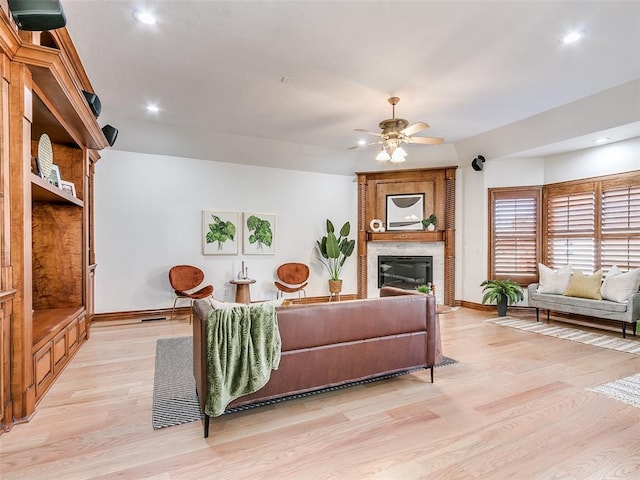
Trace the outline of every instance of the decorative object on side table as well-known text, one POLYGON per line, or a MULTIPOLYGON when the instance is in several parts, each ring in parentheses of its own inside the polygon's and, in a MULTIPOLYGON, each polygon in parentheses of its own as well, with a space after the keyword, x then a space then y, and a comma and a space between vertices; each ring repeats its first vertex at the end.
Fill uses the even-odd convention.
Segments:
POLYGON ((248 279, 248 269, 249 268, 245 267, 245 263, 243 260, 241 263, 241 270, 238 274, 237 279, 241 280, 246 279, 248 279))
POLYGON ((485 280, 480 285, 483 289, 482 305, 488 302, 496 302, 498 311, 498 316, 502 317, 506 315, 507 307, 524 299, 523 288, 518 284, 509 280, 485 280))
POLYGON ((429 231, 435 231, 435 227, 437 222, 437 218, 435 214, 431 214, 429 217, 422 220, 422 225, 429 231))
POLYGON ((432 292, 432 285, 429 281, 427 284, 423 285, 419 285, 416 287, 416 291, 417 291, 424 294, 431 294, 432 292))
POLYGON ((341 228, 337 238, 333 224, 328 218, 326 221, 326 230, 327 234, 317 241, 316 245, 320 260, 327 269, 330 275, 329 285, 331 296, 330 301, 335 295, 339 301, 339 293, 341 292, 342 284, 340 277, 340 273, 347 258, 353 253, 355 246, 355 239, 348 240, 348 236, 350 232, 350 223, 347 221, 341 228))
POLYGON ((227 212, 203 211, 203 235, 202 242, 204 255, 236 255, 238 252, 238 243, 236 235, 238 222, 238 213, 227 212))

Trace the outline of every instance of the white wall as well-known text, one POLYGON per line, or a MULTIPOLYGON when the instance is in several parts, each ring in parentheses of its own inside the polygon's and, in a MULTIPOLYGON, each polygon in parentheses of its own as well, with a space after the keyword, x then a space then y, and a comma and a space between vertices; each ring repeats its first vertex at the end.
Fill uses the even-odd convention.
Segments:
POLYGON ((477 172, 468 165, 458 170, 457 187, 458 200, 456 214, 457 218, 456 259, 456 299, 480 303, 482 296, 480 283, 488 278, 488 188, 512 186, 542 185, 544 170, 544 159, 528 159, 526 160, 494 160, 485 162, 483 171, 477 172))
MULTIPOLYGON (((235 287, 228 283, 240 271, 240 262, 244 260, 251 277, 258 281, 251 286, 252 300, 275 298, 274 273, 279 264, 289 261, 300 261, 311 265, 311 279, 306 293, 310 296, 328 295, 327 274, 315 260, 314 243, 324 232, 325 219, 330 218, 339 228, 346 220, 352 223, 352 239, 356 237, 357 187, 353 176, 331 175, 147 154, 105 150, 96 168, 95 191, 95 239, 97 267, 96 276, 96 313, 143 310, 170 307, 175 297, 168 281, 168 270, 175 264, 192 264, 204 269, 207 282, 214 285, 216 298, 233 300, 235 287), (223 256, 202 254, 202 210, 267 213, 276 214, 275 255, 241 255, 223 256)), ((343 272, 343 293, 357 293, 356 254, 348 259, 343 272)))
POLYGON ((547 184, 578 179, 621 173, 640 169, 640 137, 600 146, 593 148, 546 158, 544 168, 544 183, 547 184))
POLYGON ((469 165, 458 169, 457 186, 456 291, 456 299, 477 303, 482 299, 480 284, 488 275, 488 188, 540 185, 558 182, 626 172, 640 169, 640 137, 628 140, 565 154, 536 159, 488 159, 482 172, 475 172, 469 165))
MULTIPOLYGON (((95 198, 97 271, 96 278, 96 313, 168 308, 174 299, 166 273, 173 264, 186 263, 200 266, 216 290, 215 297, 232 301, 235 288, 227 282, 239 272, 241 260, 245 260, 252 278, 258 281, 251 287, 252 299, 275 298, 274 269, 285 261, 302 261, 312 266, 308 296, 328 295, 327 275, 314 259, 315 240, 324 232, 324 220, 329 216, 337 225, 350 220, 354 239, 357 222, 357 186, 352 176, 332 175, 164 156, 105 150, 97 168, 95 198), (277 214, 276 255, 203 256, 201 252, 201 210, 242 211, 277 214)), ((538 185, 640 169, 640 138, 629 140, 553 157, 530 159, 488 159, 480 173, 465 165, 457 170, 456 191, 456 299, 477 303, 481 300, 480 284, 488 275, 488 188, 497 187, 538 185)), ((346 263, 343 275, 345 293, 357 293, 356 258, 355 253, 346 263)))

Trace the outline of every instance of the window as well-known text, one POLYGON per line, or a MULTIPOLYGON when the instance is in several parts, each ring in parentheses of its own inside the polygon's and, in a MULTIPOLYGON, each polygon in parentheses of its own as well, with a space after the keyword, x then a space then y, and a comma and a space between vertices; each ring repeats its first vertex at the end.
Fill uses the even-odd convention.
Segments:
POLYGON ((490 208, 490 279, 509 279, 522 285, 537 281, 537 265, 540 260, 540 244, 539 240, 540 226, 540 207, 541 187, 528 187, 524 188, 498 188, 489 190, 490 208))
POLYGON ((640 171, 627 174, 544 186, 544 206, 546 233, 544 259, 546 264, 553 268, 569 264, 587 274, 602 268, 605 274, 614 264, 625 270, 640 267, 640 171))
POLYGON ((595 194, 592 184, 566 192, 564 188, 555 189, 551 188, 547 190, 545 206, 547 220, 546 225, 546 264, 553 269, 568 264, 586 273, 593 273, 595 264, 595 227, 596 209, 595 194))
POLYGON ((605 184, 603 185, 602 200, 602 221, 601 264, 609 269, 614 264, 624 270, 640 267, 640 185, 631 185, 623 187, 605 184))

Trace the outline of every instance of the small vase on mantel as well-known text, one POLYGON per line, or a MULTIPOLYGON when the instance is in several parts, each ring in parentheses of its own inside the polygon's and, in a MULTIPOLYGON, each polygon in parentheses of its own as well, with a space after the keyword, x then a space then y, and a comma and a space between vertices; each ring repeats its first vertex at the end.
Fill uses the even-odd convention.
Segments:
POLYGON ((431 223, 427 226, 427 230, 432 232, 435 231, 435 225, 431 223))

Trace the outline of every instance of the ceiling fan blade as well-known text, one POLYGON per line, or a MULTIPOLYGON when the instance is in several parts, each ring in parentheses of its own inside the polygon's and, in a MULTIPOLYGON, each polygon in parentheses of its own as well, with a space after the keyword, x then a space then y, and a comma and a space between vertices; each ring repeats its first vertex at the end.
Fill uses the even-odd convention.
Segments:
POLYGON ((429 125, 423 122, 417 122, 413 124, 400 131, 399 133, 408 136, 410 136, 425 129, 429 128, 429 125))
POLYGON ((411 137, 407 139, 407 143, 412 143, 432 145, 436 145, 441 144, 444 142, 443 138, 425 137, 411 137))
POLYGON ((377 136, 382 136, 382 134, 377 132, 373 132, 365 129, 360 129, 358 128, 353 130, 361 132, 363 132, 377 136))

